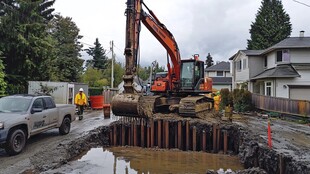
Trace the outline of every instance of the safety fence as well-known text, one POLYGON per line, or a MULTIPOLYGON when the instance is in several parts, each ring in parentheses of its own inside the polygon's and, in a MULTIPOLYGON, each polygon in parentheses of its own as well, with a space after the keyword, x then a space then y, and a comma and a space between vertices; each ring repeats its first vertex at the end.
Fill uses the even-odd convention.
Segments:
POLYGON ((283 98, 273 97, 256 94, 252 94, 252 103, 256 108, 269 111, 278 112, 280 113, 293 115, 305 117, 310 117, 310 101, 304 100, 296 100, 287 98, 283 98))

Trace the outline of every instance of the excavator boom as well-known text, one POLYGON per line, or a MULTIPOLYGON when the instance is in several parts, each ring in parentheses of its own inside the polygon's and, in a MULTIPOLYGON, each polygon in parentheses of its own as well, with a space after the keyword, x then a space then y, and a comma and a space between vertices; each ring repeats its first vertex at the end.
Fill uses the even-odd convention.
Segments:
POLYGON ((210 80, 204 79, 204 66, 202 61, 199 61, 197 56, 195 54, 195 59, 185 60, 181 60, 178 46, 173 35, 148 7, 143 2, 143 0, 127 0, 126 17, 126 31, 125 54, 126 63, 125 66, 126 69, 123 77, 124 85, 123 84, 124 89, 123 93, 114 96, 112 100, 112 111, 115 115, 122 116, 145 117, 150 117, 154 113, 158 111, 158 108, 164 108, 164 110, 174 111, 178 109, 179 114, 183 114, 194 115, 198 112, 204 111, 209 104, 206 104, 211 101, 199 93, 209 93, 211 90, 210 85, 206 85, 210 80), (151 91, 159 95, 151 96, 143 96, 136 91, 134 87, 134 79, 136 75, 138 60, 139 41, 141 25, 141 22, 165 48, 169 57, 167 60, 167 76, 163 78, 155 80, 151 91), (144 6, 147 11, 142 10, 144 6), (169 64, 171 59, 172 65, 169 64), (193 95, 194 97, 188 96, 193 95))

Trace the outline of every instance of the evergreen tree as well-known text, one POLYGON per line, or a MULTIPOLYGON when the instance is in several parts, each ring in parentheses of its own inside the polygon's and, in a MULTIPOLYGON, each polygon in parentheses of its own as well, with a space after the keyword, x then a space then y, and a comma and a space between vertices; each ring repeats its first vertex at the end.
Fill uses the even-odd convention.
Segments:
POLYGON ((55 15, 55 17, 50 23, 50 30, 52 33, 53 38, 57 41, 55 47, 57 48, 56 53, 56 58, 54 61, 54 65, 56 70, 53 76, 53 80, 74 82, 78 81, 83 70, 83 64, 84 60, 79 58, 81 57, 80 52, 82 48, 82 44, 78 41, 83 37, 79 35, 79 30, 75 23, 74 23, 70 17, 63 17, 59 15, 55 15))
POLYGON ((261 5, 256 16, 255 22, 252 22, 250 31, 251 37, 248 41, 247 49, 252 50, 258 50, 265 49, 273 45, 290 36, 292 28, 289 15, 285 12, 281 0, 263 0, 261 5))
POLYGON ((100 45, 99 41, 97 37, 96 40, 94 44, 95 46, 88 49, 86 49, 86 52, 93 58, 89 60, 88 59, 86 65, 87 67, 91 67, 103 70, 104 69, 105 69, 107 65, 107 61, 108 59, 106 55, 106 50, 102 48, 101 43, 100 45))
POLYGON ((208 53, 208 56, 206 58, 206 66, 207 68, 213 65, 214 63, 212 62, 214 62, 212 57, 210 53, 208 53))
POLYGON ((6 77, 8 82, 9 93, 22 93, 26 92, 27 86, 27 81, 32 80, 49 80, 53 68, 50 64, 55 56, 54 41, 47 29, 47 23, 52 17, 53 8, 51 8, 55 0, 5 0, 7 1, 1 1, 0 12, 0 48, 3 52, 4 61, 6 77))
POLYGON ((0 50, 0 59, 1 57, 0 62, 0 96, 1 96, 5 95, 6 91, 7 84, 4 78, 5 78, 4 66, 3 63, 1 55, 2 55, 2 53, 0 50))

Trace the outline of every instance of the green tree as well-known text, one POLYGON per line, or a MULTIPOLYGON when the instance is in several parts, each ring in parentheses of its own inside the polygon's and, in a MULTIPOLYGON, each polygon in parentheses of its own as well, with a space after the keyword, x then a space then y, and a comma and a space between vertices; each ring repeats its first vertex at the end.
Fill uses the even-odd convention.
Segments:
POLYGON ((142 67, 138 66, 138 68, 137 75, 143 80, 147 80, 149 78, 151 70, 151 67, 150 66, 144 67, 142 67))
POLYGON ((247 49, 252 50, 258 50, 265 49, 273 45, 290 36, 292 28, 289 15, 285 12, 281 0, 263 0, 260 8, 259 9, 254 22, 252 22, 250 31, 251 37, 247 42, 247 49))
POLYGON ((101 45, 98 38, 96 38, 96 41, 94 43, 95 46, 93 47, 89 47, 89 49, 86 49, 86 52, 93 58, 89 60, 88 59, 86 65, 87 67, 91 67, 103 70, 104 69, 106 68, 107 64, 107 59, 108 59, 106 55, 106 51, 101 45))
POLYGON ((51 7, 55 1, 45 0, 8 0, 4 2, 1 1, 2 6, 0 8, 1 13, 0 24, 0 50, 2 50, 4 59, 6 77, 9 85, 8 89, 10 93, 19 93, 26 92, 28 80, 49 80, 53 71, 53 67, 49 65, 55 57, 54 41, 47 29, 47 23, 52 17, 53 9, 51 7))
MULTIPOLYGON (((120 62, 115 62, 114 60, 114 79, 113 86, 116 87, 123 81, 123 76, 125 72, 124 68, 120 62)), ((108 80, 108 86, 110 86, 111 82, 111 68, 108 68, 103 71, 103 77, 108 80)), ((108 67, 111 67, 112 60, 110 59, 109 58, 107 63, 108 67)))
POLYGON ((206 67, 209 67, 213 65, 213 61, 214 62, 212 57, 210 53, 208 53, 208 56, 206 58, 206 67))
POLYGON ((6 90, 7 84, 4 78, 5 78, 4 66, 3 63, 1 55, 2 55, 2 53, 0 50, 0 59, 1 57, 0 62, 0 96, 4 96, 6 92, 6 90))
POLYGON ((84 60, 80 58, 81 56, 79 52, 82 50, 83 45, 78 41, 83 37, 79 33, 79 29, 70 17, 62 17, 61 15, 57 14, 54 19, 50 23, 50 30, 52 33, 53 38, 57 41, 55 47, 57 48, 56 53, 56 58, 54 62, 56 71, 53 75, 53 80, 62 81, 66 81, 77 82, 80 77, 82 73, 83 69, 83 64, 84 60))
POLYGON ((88 84, 90 87, 94 87, 94 85, 96 81, 101 79, 103 75, 101 71, 97 69, 91 68, 93 67, 88 67, 82 76, 83 82, 88 84))

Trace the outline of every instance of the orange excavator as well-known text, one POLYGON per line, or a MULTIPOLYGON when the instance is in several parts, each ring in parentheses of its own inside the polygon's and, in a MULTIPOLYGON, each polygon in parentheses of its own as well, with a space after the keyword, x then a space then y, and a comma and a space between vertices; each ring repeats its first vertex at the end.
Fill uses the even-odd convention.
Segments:
POLYGON ((114 96, 111 103, 112 110, 113 114, 118 116, 139 117, 151 117, 156 113, 166 113, 175 112, 182 116, 187 116, 194 117, 198 114, 210 110, 213 106, 213 99, 209 98, 204 95, 212 92, 212 79, 210 78, 204 77, 204 62, 199 60, 198 54, 195 54, 192 59, 181 60, 178 46, 173 35, 159 20, 155 15, 145 4, 142 0, 127 0, 126 19, 126 32, 125 55, 126 62, 125 67, 125 73, 123 77, 124 85, 124 89, 123 93, 114 96), (141 21, 153 35, 163 46, 167 52, 167 67, 168 71, 166 75, 157 77, 151 86, 151 92, 155 95, 145 96, 135 90, 134 83, 134 78, 136 75, 138 61, 139 41, 141 21), (147 11, 146 12, 143 8, 144 6, 147 11), (173 63, 171 67, 170 61, 173 63))

